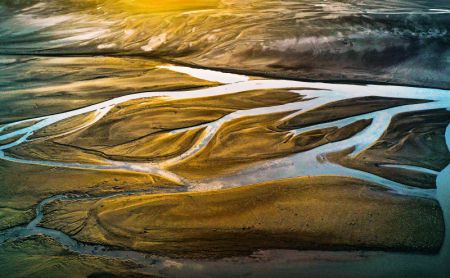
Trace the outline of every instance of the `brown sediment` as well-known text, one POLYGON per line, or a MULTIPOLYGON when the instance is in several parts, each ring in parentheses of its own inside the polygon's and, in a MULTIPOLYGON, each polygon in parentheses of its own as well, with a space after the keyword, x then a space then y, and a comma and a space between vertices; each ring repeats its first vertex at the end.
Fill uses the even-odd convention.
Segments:
POLYGON ((405 184, 422 188, 436 188, 436 175, 405 169, 387 167, 383 167, 382 164, 407 165, 422 167, 436 171, 440 171, 450 163, 450 153, 446 144, 445 136, 445 132, 450 120, 450 112, 445 109, 437 109, 431 110, 408 112, 402 113, 394 116, 387 130, 379 140, 372 146, 355 157, 348 156, 352 151, 352 149, 343 150, 339 152, 327 155, 329 160, 347 167, 358 169, 368 172, 405 184))
POLYGON ((106 149, 102 149, 102 151, 88 150, 86 151, 89 152, 96 153, 104 157, 115 160, 124 161, 150 161, 154 162, 161 161, 179 156, 187 151, 200 139, 204 132, 205 128, 192 128, 192 129, 173 134, 169 132, 156 133, 130 142, 106 149))
POLYGON ((37 87, 26 88, 26 84, 22 84, 23 89, 19 89, 3 92, 0 96, 0 123, 8 123, 20 120, 59 113, 87 106, 120 96, 147 91, 176 90, 184 90, 217 85, 218 83, 201 80, 182 73, 178 73, 165 69, 156 68, 163 63, 145 59, 118 57, 47 57, 31 60, 27 74, 27 78, 33 77, 39 80, 42 76, 42 68, 45 68, 45 83, 37 87), (50 86, 45 86, 52 77, 55 77, 50 86), (63 71, 65 76, 60 76, 63 71))
MULTIPOLYGON (((174 100, 162 98, 142 99, 129 101, 118 105, 96 123, 79 131, 59 137, 28 142, 8 150, 8 153, 23 157, 70 162, 74 161, 94 163, 101 163, 103 158, 132 161, 160 161, 178 156, 185 152, 196 143, 203 134, 204 128, 195 128, 199 125, 215 121, 235 111, 290 103, 302 100, 302 96, 287 89, 283 90, 258 90, 218 96, 181 100, 174 100), (190 127, 190 130, 182 131, 176 130, 190 127), (178 131, 174 134, 170 132, 178 131)), ((35 137, 61 134, 90 120, 94 117, 94 112, 70 118, 50 126, 37 133, 35 137)))
POLYGON ((296 93, 285 90, 258 90, 232 94, 183 100, 175 100, 160 98, 131 100, 116 106, 104 117, 94 125, 84 130, 61 139, 58 142, 70 144, 85 148, 112 147, 132 141, 155 133, 174 130, 182 128, 192 127, 217 120, 237 110, 271 106, 299 101, 303 98, 296 93))
POLYGON ((408 99, 368 96, 369 97, 352 98, 329 103, 298 115, 285 121, 278 126, 281 129, 288 130, 298 128, 305 127, 350 117, 353 116, 372 112, 394 107, 398 106, 430 102, 429 100, 408 99))
POLYGON ((6 278, 25 277, 38 277, 55 278, 71 276, 75 278, 98 277, 113 277, 132 278, 143 277, 149 278, 157 276, 147 275, 139 272, 139 265, 130 261, 123 261, 115 259, 89 255, 83 255, 67 250, 59 243, 47 236, 37 235, 21 239, 5 242, 0 249, 0 268, 2 271, 2 277, 6 278))
POLYGON ((18 135, 7 139, 1 140, 0 141, 0 146, 3 146, 14 142, 21 138, 24 135, 18 135))
POLYGON ((362 130, 370 124, 372 120, 360 120, 341 128, 333 127, 315 130, 295 135, 287 131, 278 131, 276 126, 280 119, 288 115, 291 112, 284 112, 273 114, 244 117, 229 121, 222 126, 204 149, 192 157, 170 166, 167 168, 172 171, 192 179, 200 179, 232 173, 252 164, 269 159, 277 158, 287 156, 296 153, 306 151, 325 144, 346 139, 362 130), (214 172, 209 170, 214 168, 214 172))
POLYGON ((105 164, 107 164, 104 158, 94 153, 86 151, 82 149, 70 146, 59 144, 51 140, 37 139, 39 140, 27 142, 6 150, 5 153, 10 156, 24 159, 28 159, 42 161, 52 161, 72 163, 105 164))
POLYGON ((28 127, 40 121, 26 121, 28 122, 19 123, 12 126, 6 127, 2 132, 1 130, 0 135, 4 135, 5 134, 10 133, 17 130, 28 127))
POLYGON ((96 116, 96 111, 87 113, 71 117, 65 120, 57 122, 34 132, 30 139, 35 139, 49 136, 53 136, 69 132, 94 120, 96 116))
POLYGON ((138 195, 86 201, 56 201, 45 207, 45 217, 42 223, 45 227, 61 230, 81 241, 118 246, 173 257, 210 258, 245 255, 260 249, 289 249, 348 250, 359 249, 426 252, 437 253, 444 239, 444 223, 441 210, 437 202, 433 200, 397 195, 367 182, 350 178, 324 176, 311 178, 303 177, 269 182, 221 191, 138 195))
POLYGON ((177 182, 156 175, 116 170, 95 170, 63 168, 44 166, 21 164, 5 161, 0 161, 0 202, 1 206, 17 209, 27 209, 35 205, 40 201, 50 196, 67 193, 72 193, 98 195, 128 191, 148 190, 153 188, 156 190, 169 190, 181 186, 177 182))
POLYGON ((0 208, 0 230, 8 229, 9 228, 19 225, 25 224, 31 221, 35 215, 34 210, 32 209, 28 209, 20 210, 9 208, 3 207, 5 208, 0 208))
POLYGON ((30 159, 53 161, 62 161, 78 163, 91 163, 100 164, 104 163, 103 158, 84 152, 81 150, 73 148, 61 146, 46 138, 49 137, 66 133, 76 129, 78 127, 95 120, 96 112, 92 112, 74 116, 41 129, 32 134, 29 139, 33 141, 26 142, 4 151, 11 156, 30 159))

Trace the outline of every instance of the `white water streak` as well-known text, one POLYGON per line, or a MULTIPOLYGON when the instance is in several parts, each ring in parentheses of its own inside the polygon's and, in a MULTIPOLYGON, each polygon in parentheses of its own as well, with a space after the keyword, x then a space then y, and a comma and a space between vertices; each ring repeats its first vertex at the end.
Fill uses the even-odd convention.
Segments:
POLYGON ((373 145, 387 129, 393 116, 399 113, 450 107, 447 90, 442 90, 399 86, 334 84, 321 82, 308 82, 285 80, 251 80, 246 76, 215 71, 168 65, 161 68, 183 73, 205 80, 228 83, 209 88, 189 91, 175 91, 147 92, 122 96, 82 108, 47 116, 19 121, 0 127, 0 141, 20 137, 16 141, 0 146, 0 158, 19 163, 86 169, 125 169, 131 171, 153 173, 184 184, 191 184, 190 190, 208 190, 218 188, 237 186, 263 181, 305 175, 341 175, 350 176, 374 182, 403 194, 430 197, 434 196, 434 191, 412 188, 368 173, 346 168, 323 160, 325 154, 355 147, 351 156, 355 156, 373 145), (133 100, 149 98, 190 99, 209 97, 262 89, 288 89, 302 95, 307 100, 281 105, 235 111, 216 121, 193 127, 178 130, 173 133, 182 132, 195 128, 205 128, 203 135, 189 150, 177 157, 158 164, 149 163, 106 161, 107 165, 93 165, 89 164, 31 160, 6 156, 4 151, 28 141, 30 136, 39 130, 72 117, 92 112, 96 113, 96 118, 67 132, 52 136, 63 136, 87 127, 102 119, 112 108, 121 103, 133 100), (320 147, 285 158, 271 161, 272 165, 290 163, 292 167, 280 170, 275 166, 271 169, 262 170, 264 163, 231 176, 220 178, 213 181, 197 182, 195 183, 164 169, 193 156, 206 147, 223 124, 237 118, 272 113, 293 111, 286 119, 288 119, 332 102, 365 96, 388 97, 410 99, 420 99, 433 101, 428 103, 405 105, 316 125, 291 131, 295 135, 315 129, 334 126, 341 127, 361 119, 371 119, 373 123, 361 132, 346 140, 327 144, 320 147), (14 129, 14 127, 26 124, 30 126, 14 129), (250 172, 259 173, 251 176, 250 172))

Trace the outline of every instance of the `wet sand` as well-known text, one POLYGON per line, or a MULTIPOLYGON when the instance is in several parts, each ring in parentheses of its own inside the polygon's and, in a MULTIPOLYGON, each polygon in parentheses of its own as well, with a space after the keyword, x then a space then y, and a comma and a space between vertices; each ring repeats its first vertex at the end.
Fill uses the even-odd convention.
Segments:
POLYGON ((328 143, 347 139, 370 125, 370 121, 364 120, 359 121, 340 128, 334 127, 319 129, 297 135, 291 133, 283 130, 278 130, 277 123, 290 113, 281 113, 261 116, 246 117, 230 121, 222 126, 206 147, 195 155, 168 168, 178 174, 194 179, 204 179, 222 175, 235 173, 252 165, 272 159, 288 156, 292 154, 306 151, 328 143), (209 171, 208 169, 214 169, 214 172, 209 171))
POLYGON ((341 119, 372 112, 390 108, 403 105, 429 102, 426 100, 402 99, 397 98, 375 97, 364 97, 360 98, 356 97, 348 100, 342 100, 326 104, 291 118, 279 125, 279 128, 289 130, 296 128, 300 128, 327 122, 335 121, 341 119))
POLYGON ((150 269, 156 268, 146 256, 150 254, 163 261, 169 256, 178 260, 193 259, 203 266, 211 258, 246 257, 259 250, 280 249, 343 251, 369 250, 438 256, 445 238, 444 215, 435 187, 436 176, 449 163, 445 132, 449 121, 447 91, 407 87, 316 83, 284 80, 251 79, 245 76, 168 65, 160 69, 176 72, 172 76, 198 80, 204 84, 214 82, 218 85, 186 90, 144 92, 117 97, 78 109, 17 122, 1 127, 0 198, 0 240, 16 240, 39 233, 54 237, 68 249, 83 254, 90 252, 122 260, 130 255, 150 269), (108 247, 120 249, 123 254, 117 257, 108 247))
POLYGON ((0 201, 3 207, 18 209, 28 209, 34 206, 41 200, 47 197, 64 193, 85 194, 99 195, 116 192, 125 191, 135 191, 151 189, 153 185, 156 188, 176 188, 180 186, 176 182, 160 177, 144 173, 136 173, 124 171, 110 170, 100 170, 74 169, 22 164, 4 161, 0 161, 0 174, 2 178, 0 185, 0 201))
POLYGON ((162 62, 152 60, 125 58, 101 57, 42 57, 21 62, 21 57, 17 57, 18 68, 14 69, 15 75, 7 82, 15 86, 3 88, 0 85, 0 124, 67 111, 97 103, 120 96, 143 91, 174 90, 192 89, 207 86, 216 85, 217 83, 204 81, 171 71, 157 68, 162 62))
POLYGON ((328 157, 331 161, 336 162, 348 167, 364 170, 405 184, 422 188, 436 188, 436 175, 450 163, 450 154, 445 141, 445 132, 450 120, 450 112, 444 109, 437 110, 427 110, 415 112, 408 112, 400 114, 394 117, 387 130, 380 139, 370 147, 355 157, 347 156, 353 151, 349 149, 341 152, 328 155, 328 157), (413 165, 427 169, 434 170, 435 173, 416 171, 414 169, 400 168, 403 166, 413 165), (382 165, 393 166, 387 167, 382 165), (397 164, 396 168, 393 164, 397 164))
POLYGON ((18 209, 14 209, 5 207, 6 208, 0 208, 0 230, 3 230, 14 227, 14 226, 26 224, 30 222, 34 217, 34 210, 32 209, 26 209, 22 210, 18 209))
POLYGON ((12 277, 160 277, 231 278, 238 277, 446 277, 450 271, 450 90, 450 13, 447 0, 370 1, 174 0, 29 0, 0 2, 0 277, 12 277))
POLYGON ((80 241, 125 247, 165 256, 204 258, 250 255, 254 250, 287 248, 291 249, 352 250, 367 249, 424 252, 437 252, 443 243, 444 225, 441 209, 435 201, 396 195, 371 184, 354 179, 334 177, 315 177, 276 181, 234 189, 201 193, 157 194, 128 196, 89 201, 59 201, 52 203, 45 208, 45 217, 42 223, 45 227, 63 231, 80 241))
POLYGON ((13 277, 43 277, 54 278, 66 276, 81 278, 111 277, 138 278, 136 277, 148 278, 157 277, 138 272, 139 266, 130 261, 122 261, 96 256, 84 256, 67 250, 56 241, 50 238, 42 236, 33 236, 22 240, 11 241, 3 244, 0 250, 0 267, 2 270, 2 277, 8 278, 13 277))
POLYGON ((81 162, 101 163, 102 158, 124 161, 159 161, 179 156, 191 148, 203 135, 205 129, 202 125, 216 121, 238 110, 248 110, 254 108, 281 105, 301 101, 301 95, 287 90, 260 90, 214 97, 199 98, 190 100, 175 100, 160 98, 131 100, 113 108, 103 118, 88 125, 97 115, 93 112, 73 117, 40 130, 30 138, 42 138, 8 150, 7 152, 22 157, 73 162, 77 160, 81 162), (86 123, 86 128, 79 127, 86 123))

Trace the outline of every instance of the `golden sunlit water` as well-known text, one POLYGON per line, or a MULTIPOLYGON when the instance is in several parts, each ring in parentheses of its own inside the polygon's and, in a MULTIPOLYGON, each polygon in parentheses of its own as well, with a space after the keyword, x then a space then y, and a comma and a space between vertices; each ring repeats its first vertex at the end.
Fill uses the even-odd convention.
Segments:
POLYGON ((407 0, 324 1, 236 0, 160 1, 140 0, 8 0, 0 2, 0 277, 445 277, 449 271, 450 172, 450 78, 450 11, 447 1, 407 0))

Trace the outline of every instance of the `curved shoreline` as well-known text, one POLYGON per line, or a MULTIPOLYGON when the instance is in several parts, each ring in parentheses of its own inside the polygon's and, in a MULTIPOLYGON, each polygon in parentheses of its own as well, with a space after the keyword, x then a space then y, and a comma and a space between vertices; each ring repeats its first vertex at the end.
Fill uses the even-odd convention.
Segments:
POLYGON ((232 68, 208 66, 179 60, 158 55, 152 55, 146 52, 140 53, 101 52, 103 53, 93 52, 78 52, 68 53, 67 51, 61 52, 46 52, 42 51, 30 52, 3 52, 0 48, 0 56, 18 56, 57 57, 107 57, 130 58, 141 58, 160 61, 166 63, 182 66, 208 70, 213 70, 227 73, 276 79, 283 79, 295 81, 317 83, 331 83, 338 84, 361 85, 369 85, 394 86, 429 89, 446 90, 450 90, 450 87, 444 87, 392 82, 385 81, 369 80, 341 79, 313 79, 298 77, 291 75, 285 75, 263 71, 258 71, 244 70, 237 68, 232 68))
MULTIPOLYGON (((447 99, 447 96, 444 95, 445 91, 439 92, 443 95, 433 93, 433 90, 429 89, 425 89, 423 93, 421 90, 416 90, 412 89, 413 92, 408 96, 404 95, 403 98, 414 98, 420 95, 425 99, 428 97, 435 100, 435 102, 427 103, 423 104, 409 105, 380 110, 373 112, 367 113, 362 115, 358 115, 350 117, 353 120, 360 118, 377 118, 378 114, 382 115, 384 113, 391 113, 392 115, 411 108, 411 107, 415 107, 415 108, 423 106, 425 111, 431 107, 446 107, 446 108, 450 107, 450 104, 447 99), (427 92, 427 95, 422 95, 427 92)), ((14 234, 16 230, 20 235, 22 230, 26 235, 30 235, 35 233, 42 233, 50 235, 59 238, 63 241, 67 242, 69 246, 79 246, 80 243, 73 241, 67 237, 67 235, 63 233, 58 231, 39 228, 36 226, 40 221, 42 217, 42 211, 45 204, 52 201, 56 200, 59 198, 67 198, 61 195, 59 196, 53 196, 41 201, 37 208, 37 216, 28 226, 24 227, 20 227, 12 228, 6 231, 0 232, 0 234, 7 234, 9 233, 14 234)), ((51 120, 50 120, 47 125, 40 126, 38 121, 38 129, 34 130, 35 131, 45 127, 59 121, 66 119, 67 117, 58 118, 57 115, 67 114, 71 115, 75 113, 74 112, 79 110, 84 111, 97 107, 100 107, 97 109, 103 109, 111 106, 107 103, 110 103, 115 106, 114 99, 102 103, 58 114, 56 114, 56 122, 51 120)), ((12 132, 15 136, 23 134, 22 138, 16 141, 17 145, 23 143, 32 133, 28 127, 22 129, 16 130, 12 132)), ((123 258, 135 257, 137 261, 143 262, 147 259, 147 254, 135 253, 126 253, 130 251, 125 251, 119 256, 123 258)), ((350 176, 358 176, 357 170, 349 169, 342 171, 346 168, 339 166, 335 165, 336 169, 332 171, 344 173, 344 177, 347 173, 350 176)), ((333 149, 333 143, 328 144, 323 147, 319 147, 310 152, 310 154, 314 154, 327 153, 327 150, 333 149)), ((433 199, 436 198, 441 202, 439 195, 435 196, 435 191, 424 191, 418 190, 420 196, 424 197, 427 196, 433 199), (433 192, 430 194, 422 192, 433 192)), ((34 121, 37 119, 44 121, 49 118, 55 115, 47 116, 31 119, 20 121, 4 126, 2 126, 2 130, 9 126, 30 121, 34 121)), ((92 254, 93 250, 99 249, 103 249, 103 246, 86 247, 87 245, 83 247, 75 247, 78 248, 87 248, 86 250, 79 252, 81 253, 92 254)), ((353 136, 346 144, 351 146, 352 142, 358 141, 354 138, 359 138, 363 137, 364 131, 370 130, 370 126, 360 133, 353 136)), ((139 98, 139 96, 148 95, 169 94, 173 94, 177 92, 168 91, 170 92, 159 92, 143 93, 135 95, 134 97, 139 98)), ((36 163, 39 165, 60 166, 64 167, 64 163, 42 162, 37 161, 36 163)), ((366 175, 366 180, 373 181, 376 176, 365 172, 361 172, 360 175, 366 175)), ((199 95, 202 95, 202 91, 206 91, 210 90, 216 93, 221 93, 221 89, 217 90, 213 88, 208 88, 206 89, 198 90, 199 95)), ((231 88, 233 92, 238 90, 234 87, 233 83, 230 84, 217 86, 220 87, 224 87, 226 91, 227 88, 231 88)), ((28 161, 25 159, 10 159, 12 161, 16 160, 16 162, 28 164, 29 163, 33 164, 33 161, 28 161)), ((286 80, 276 80, 275 83, 280 82, 286 82, 290 85, 296 84, 300 85, 305 83, 300 82, 300 83, 293 82, 286 80)), ((375 86, 363 86, 370 91, 365 94, 371 95, 369 94, 376 92, 375 86)), ((336 124, 333 121, 328 123, 313 125, 312 127, 316 128, 319 126, 324 126, 336 124)), ((319 87, 326 85, 330 88, 336 88, 335 84, 315 84, 315 86, 319 87), (318 85, 323 85, 321 86, 316 86, 318 85)), ((337 84, 337 91, 346 90, 344 89, 353 86, 353 85, 341 87, 337 84)), ((381 121, 380 124, 386 126, 386 122, 384 117, 378 117, 381 121)), ((7 139, 13 136, 7 133, 6 135, 2 134, 0 138, 5 138, 7 139)), ((302 157, 306 157, 304 153, 300 153, 296 159, 301 161, 302 157)), ((376 139, 380 136, 379 132, 385 130, 385 128, 378 130, 378 133, 373 137, 376 139)), ((97 254, 102 255, 106 255, 109 251, 102 250, 97 254), (102 252, 106 252, 105 254, 101 254, 102 252)), ((309 129, 307 127, 305 130, 301 129, 295 131, 301 134, 309 129)), ((343 143, 339 142, 335 144, 335 148, 339 148, 343 143)), ((264 81, 248 81, 251 83, 259 83, 264 84, 264 81)), ((450 140, 448 134, 450 129, 447 129, 446 138, 448 145, 448 140, 450 140)), ((341 122, 350 121, 348 117, 343 120, 337 120, 337 122, 341 122)), ((279 85, 275 85, 272 87, 285 87, 287 86, 281 84, 279 85)), ((77 164, 72 165, 66 164, 66 166, 71 167, 77 167, 77 164)), ((377 93, 380 95, 384 95, 387 93, 382 91, 377 93)), ((388 184, 395 185, 395 184, 388 180, 385 180, 388 184)), ((413 191, 406 193, 406 195, 413 195, 414 189, 413 191)), ((368 143, 367 137, 364 142, 368 144, 372 142, 370 139, 368 143)), ((444 208, 444 215, 448 215, 448 213, 444 208)), ((113 250, 111 254, 116 254, 117 250, 113 250)), ((341 97, 345 100, 345 92, 341 97)), ((328 99, 323 103, 328 103, 331 101, 328 99)), ((316 155, 312 155, 311 158, 316 159, 316 155)), ((448 236, 446 236, 444 240, 449 241, 448 236)), ((395 186, 392 186, 387 188, 395 189, 395 186)), ((148 171, 148 168, 144 168, 143 171, 148 171)), ((410 87, 402 89, 407 91, 410 87)), ((227 94, 231 92, 223 92, 222 92, 223 94, 227 94)), ((92 165, 94 169, 99 166, 92 165)), ((358 151, 361 151, 368 146, 362 148, 358 151)), ((377 127, 375 124, 372 128, 373 129, 377 127)), ((7 157, 2 157, 2 159, 8 159, 7 157)), ((128 193, 117 193, 120 195, 128 193)), ((318 94, 325 94, 325 91, 318 94)), ((198 189, 202 190, 201 185, 198 189)), ((448 234, 448 229, 446 229, 446 233, 448 234)), ((191 96, 187 95, 186 98, 188 98, 191 96)), ((245 174, 245 170, 244 172, 239 174, 245 174)), ((91 111, 98 111, 95 109, 91 111)), ((241 83, 234 83, 237 84, 243 84, 241 83)), ((139 162, 135 165, 138 166, 139 162)), ((384 255, 389 255, 389 253, 385 254, 384 255)), ((124 99, 127 99, 125 95, 124 99)), ((132 170, 132 167, 128 168, 132 170)), ((406 255, 410 257, 410 254, 406 255)), ((196 94, 194 90, 194 95, 196 94)), ((439 185, 440 188, 442 185, 439 185)), ((300 93, 303 91, 299 91, 300 93)), ((304 174, 308 175, 307 173, 304 174)), ((192 190, 193 188, 189 189, 192 190)))

